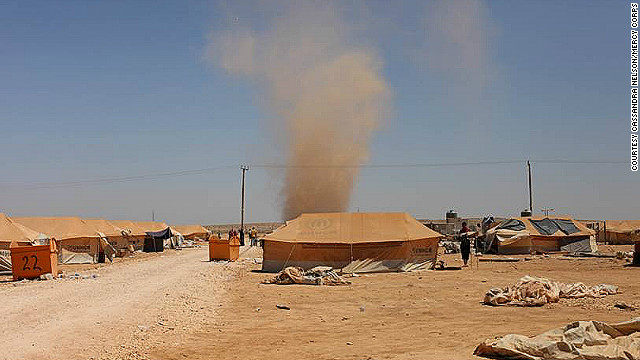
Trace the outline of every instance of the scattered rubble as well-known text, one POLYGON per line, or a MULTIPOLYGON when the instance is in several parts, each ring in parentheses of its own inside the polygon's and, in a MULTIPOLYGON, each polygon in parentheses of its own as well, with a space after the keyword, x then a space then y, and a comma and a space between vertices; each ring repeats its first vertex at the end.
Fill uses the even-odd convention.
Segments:
POLYGON ((456 253, 460 253, 460 243, 458 242, 451 241, 447 240, 443 240, 440 242, 440 246, 441 246, 445 249, 445 253, 447 254, 456 253))
POLYGON ((50 273, 44 273, 46 274, 41 274, 39 277, 40 280, 53 280, 56 278, 50 273))

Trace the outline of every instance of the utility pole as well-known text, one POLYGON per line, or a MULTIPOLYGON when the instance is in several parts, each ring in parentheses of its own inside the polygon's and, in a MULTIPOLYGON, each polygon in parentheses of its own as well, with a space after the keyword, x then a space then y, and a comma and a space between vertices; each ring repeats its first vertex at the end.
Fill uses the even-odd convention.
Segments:
POLYGON ((155 222, 155 213, 153 209, 152 212, 152 221, 155 222))
POLYGON ((528 173, 529 201, 529 210, 531 211, 531 215, 533 215, 532 195, 532 179, 530 162, 528 159, 527 162, 528 173))
POLYGON ((244 228, 244 224, 245 204, 245 174, 249 169, 249 167, 245 165, 241 165, 240 168, 242 172, 242 178, 241 209, 241 225, 240 229, 243 230, 244 228))

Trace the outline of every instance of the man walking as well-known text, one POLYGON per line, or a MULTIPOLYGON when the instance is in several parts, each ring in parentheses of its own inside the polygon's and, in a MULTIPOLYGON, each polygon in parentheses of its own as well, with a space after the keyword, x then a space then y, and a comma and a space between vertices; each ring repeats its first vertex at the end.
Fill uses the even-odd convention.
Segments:
POLYGON ((465 267, 467 265, 470 255, 470 241, 467 233, 471 232, 471 229, 468 227, 466 222, 462 222, 462 227, 460 231, 460 246, 462 258, 465 267))

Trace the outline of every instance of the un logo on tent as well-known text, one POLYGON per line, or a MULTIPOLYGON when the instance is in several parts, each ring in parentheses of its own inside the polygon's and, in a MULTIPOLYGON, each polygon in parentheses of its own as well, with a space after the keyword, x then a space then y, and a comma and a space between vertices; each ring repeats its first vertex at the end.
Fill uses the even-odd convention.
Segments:
POLYGON ((323 218, 319 218, 321 219, 313 219, 308 223, 308 227, 312 230, 317 231, 324 230, 330 227, 331 223, 329 219, 323 218))

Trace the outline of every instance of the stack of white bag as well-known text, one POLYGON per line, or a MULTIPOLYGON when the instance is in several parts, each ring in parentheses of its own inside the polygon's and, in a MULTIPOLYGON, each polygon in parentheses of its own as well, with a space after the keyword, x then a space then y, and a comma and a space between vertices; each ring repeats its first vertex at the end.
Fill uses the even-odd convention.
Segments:
POLYGON ((516 284, 508 286, 504 288, 492 288, 485 294, 484 303, 490 305, 540 306, 545 304, 558 302, 560 298, 581 298, 585 297, 598 298, 617 293, 617 286, 604 284, 593 286, 588 286, 582 283, 571 283, 569 284, 551 281, 547 279, 528 276, 524 276, 516 284))
POLYGON ((569 324, 562 328, 555 329, 530 338, 522 335, 510 334, 496 340, 488 340, 478 346, 474 351, 474 355, 498 359, 557 360, 576 360, 580 359, 599 360, 623 360, 640 359, 640 317, 630 321, 614 324, 609 324, 597 321, 580 321, 569 324))

